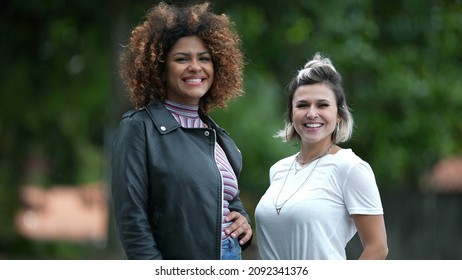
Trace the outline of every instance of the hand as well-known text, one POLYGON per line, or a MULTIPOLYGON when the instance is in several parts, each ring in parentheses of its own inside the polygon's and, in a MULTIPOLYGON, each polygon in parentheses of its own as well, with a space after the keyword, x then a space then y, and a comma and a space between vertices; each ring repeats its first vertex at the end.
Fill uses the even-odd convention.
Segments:
POLYGON ((229 227, 225 229, 225 233, 229 236, 229 235, 233 238, 240 237, 240 239, 239 243, 242 245, 249 241, 252 235, 252 229, 250 225, 245 217, 239 213, 235 211, 233 211, 226 216, 225 221, 228 222, 233 221, 233 222, 229 227))

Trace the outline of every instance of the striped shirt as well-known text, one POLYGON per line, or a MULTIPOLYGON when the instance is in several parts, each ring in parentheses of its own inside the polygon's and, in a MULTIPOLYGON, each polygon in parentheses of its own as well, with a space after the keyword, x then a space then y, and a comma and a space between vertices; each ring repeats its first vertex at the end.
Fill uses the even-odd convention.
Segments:
MULTIPOLYGON (((223 196, 222 239, 226 239, 228 236, 223 232, 233 222, 225 222, 225 217, 230 213, 229 206, 229 201, 235 198, 238 192, 238 180, 230 164, 224 151, 219 144, 215 141, 215 160, 221 175, 223 187, 223 196)), ((198 113, 198 106, 185 105, 176 103, 166 99, 164 105, 183 128, 206 128, 207 126, 201 119, 198 113)))

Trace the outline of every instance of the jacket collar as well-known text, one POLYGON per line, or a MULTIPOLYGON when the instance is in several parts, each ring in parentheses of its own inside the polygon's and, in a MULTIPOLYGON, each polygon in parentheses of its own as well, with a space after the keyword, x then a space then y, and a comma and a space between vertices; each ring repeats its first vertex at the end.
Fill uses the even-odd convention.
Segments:
MULTIPOLYGON (((155 100, 148 104, 144 108, 155 125, 160 134, 166 134, 180 127, 180 125, 173 116, 163 104, 160 100, 155 100)), ((200 114, 200 116, 204 122, 211 128, 216 128, 214 129, 220 128, 216 124, 210 117, 200 114)))

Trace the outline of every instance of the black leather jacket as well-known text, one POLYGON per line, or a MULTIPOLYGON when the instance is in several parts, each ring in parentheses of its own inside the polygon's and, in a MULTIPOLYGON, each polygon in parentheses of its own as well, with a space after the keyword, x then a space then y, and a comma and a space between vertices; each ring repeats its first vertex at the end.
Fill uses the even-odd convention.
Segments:
MULTIPOLYGON (((159 102, 155 102, 139 110, 133 110, 124 114, 113 142, 112 161, 112 197, 117 231, 127 259, 221 259, 222 198, 223 194, 221 177, 214 158, 215 140, 223 148, 235 173, 239 176, 242 166, 242 155, 225 130, 219 127, 207 116, 201 116, 209 128, 192 129, 181 127, 168 110, 159 102)), ((251 222, 238 196, 229 205, 230 211, 238 211, 251 222)), ((251 245, 249 240, 244 247, 251 245)))

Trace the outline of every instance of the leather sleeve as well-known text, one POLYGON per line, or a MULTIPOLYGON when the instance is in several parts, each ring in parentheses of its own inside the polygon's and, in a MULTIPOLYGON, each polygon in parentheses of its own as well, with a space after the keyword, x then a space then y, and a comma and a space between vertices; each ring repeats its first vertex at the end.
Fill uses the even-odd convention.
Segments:
POLYGON ((158 249, 150 227, 148 212, 149 189, 148 182, 146 136, 146 128, 143 122, 129 116, 125 116, 121 121, 116 135, 114 139, 112 153, 112 178, 111 187, 117 233, 121 241, 125 254, 128 259, 162 259, 162 255, 158 249))

